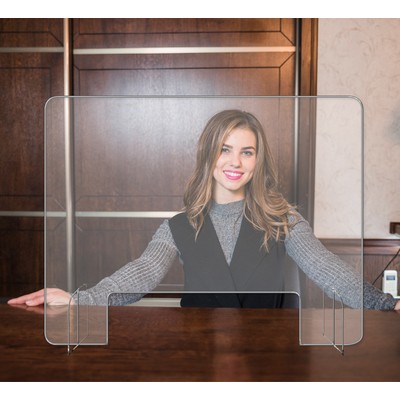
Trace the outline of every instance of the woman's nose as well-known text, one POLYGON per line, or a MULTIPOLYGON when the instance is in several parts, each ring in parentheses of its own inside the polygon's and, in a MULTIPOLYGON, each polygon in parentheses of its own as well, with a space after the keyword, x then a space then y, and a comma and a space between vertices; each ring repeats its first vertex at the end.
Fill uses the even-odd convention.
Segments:
POLYGON ((241 162, 240 155, 235 153, 236 152, 232 152, 230 162, 232 167, 239 168, 241 166, 241 162))

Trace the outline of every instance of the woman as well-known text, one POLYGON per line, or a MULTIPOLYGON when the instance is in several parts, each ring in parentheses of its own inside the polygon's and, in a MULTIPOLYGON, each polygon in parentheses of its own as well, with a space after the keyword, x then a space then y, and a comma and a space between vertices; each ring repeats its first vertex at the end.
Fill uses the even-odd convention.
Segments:
MULTIPOLYGON (((89 304, 106 304, 109 293, 122 292, 146 293, 155 288, 166 274, 177 253, 183 262, 185 274, 185 291, 204 291, 209 293, 203 296, 186 294, 181 305, 209 306, 251 307, 255 306, 278 307, 282 306, 282 297, 278 294, 266 296, 245 295, 254 291, 279 292, 283 290, 283 267, 285 251, 315 283, 324 288, 334 288, 346 304, 355 308, 362 307, 376 309, 400 309, 400 304, 391 296, 383 293, 368 283, 364 284, 364 302, 361 298, 362 284, 359 278, 346 263, 323 247, 313 234, 309 225, 282 196, 277 189, 277 179, 271 153, 261 124, 251 113, 235 110, 227 110, 214 115, 207 124, 199 140, 195 170, 185 190, 184 199, 185 212, 163 222, 140 258, 129 263, 109 277, 105 278, 94 287, 80 293, 80 301, 89 304), (239 295, 224 292, 244 292, 239 295)), ((9 304, 39 305, 44 302, 44 290, 9 300, 9 304)), ((47 304, 66 303, 71 296, 60 289, 47 289, 47 304)), ((122 294, 115 303, 122 304, 132 300, 132 294, 125 298, 122 294)))

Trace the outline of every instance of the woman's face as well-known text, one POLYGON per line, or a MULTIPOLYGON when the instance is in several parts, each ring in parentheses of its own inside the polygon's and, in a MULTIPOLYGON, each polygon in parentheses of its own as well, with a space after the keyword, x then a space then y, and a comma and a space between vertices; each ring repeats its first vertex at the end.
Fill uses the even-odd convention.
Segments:
POLYGON ((240 200, 245 197, 245 186, 252 178, 256 164, 256 136, 254 132, 246 128, 236 128, 231 131, 224 143, 213 174, 214 179, 213 198, 217 203, 222 204, 240 200))

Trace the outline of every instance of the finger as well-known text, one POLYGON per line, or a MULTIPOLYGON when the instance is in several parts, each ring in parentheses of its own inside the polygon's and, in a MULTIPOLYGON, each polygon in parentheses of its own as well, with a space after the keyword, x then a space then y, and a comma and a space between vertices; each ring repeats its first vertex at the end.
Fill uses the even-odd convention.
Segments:
POLYGON ((26 302, 31 300, 38 296, 43 296, 44 292, 44 291, 42 288, 41 290, 25 295, 15 298, 9 300, 8 303, 9 304, 11 305, 26 304, 26 302))

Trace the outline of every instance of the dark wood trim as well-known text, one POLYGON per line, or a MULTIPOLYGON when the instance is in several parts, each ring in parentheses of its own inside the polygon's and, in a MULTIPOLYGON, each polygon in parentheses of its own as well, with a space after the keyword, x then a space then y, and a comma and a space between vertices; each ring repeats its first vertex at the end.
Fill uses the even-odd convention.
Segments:
POLYGON ((400 235, 400 222, 390 222, 390 228, 389 232, 392 234, 396 234, 400 235))
MULTIPOLYGON (((315 128, 316 113, 315 115, 316 101, 313 99, 302 99, 299 108, 298 135, 298 154, 297 177, 297 205, 300 211, 313 227, 315 172, 315 128)), ((315 96, 317 93, 317 72, 318 40, 318 19, 299 19, 299 53, 298 92, 300 96, 315 96)))
POLYGON ((300 47, 300 60, 299 83, 299 95, 304 96, 313 96, 317 95, 317 76, 318 54, 318 19, 314 18, 309 19, 303 18, 299 20, 300 26, 300 41, 299 39, 300 47))
MULTIPOLYGON (((394 255, 398 250, 400 246, 400 239, 363 239, 362 242, 364 255, 394 255)), ((361 239, 343 239, 319 239, 323 244, 332 251, 342 253, 358 253, 361 247, 361 239)))
POLYGON ((362 242, 361 238, 359 239, 345 239, 339 238, 341 239, 319 239, 325 247, 336 254, 357 255, 361 255, 362 247, 362 242))
POLYGON ((373 255, 395 255, 398 250, 400 246, 400 239, 363 239, 364 250, 364 254, 373 255))

